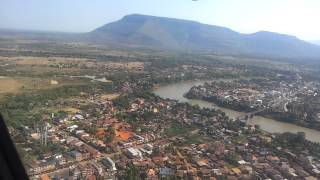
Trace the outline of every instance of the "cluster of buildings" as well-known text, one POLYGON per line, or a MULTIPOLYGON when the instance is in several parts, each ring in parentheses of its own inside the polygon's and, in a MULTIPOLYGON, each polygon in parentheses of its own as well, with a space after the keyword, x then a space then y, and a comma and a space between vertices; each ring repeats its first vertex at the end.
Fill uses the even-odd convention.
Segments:
MULTIPOLYGON (((220 112, 210 109, 202 109, 175 101, 161 98, 150 94, 143 97, 128 97, 129 107, 116 107, 113 103, 113 99, 103 98, 99 95, 90 95, 87 100, 93 105, 76 113, 68 114, 63 117, 52 116, 52 121, 46 129, 49 143, 54 141, 64 150, 59 153, 53 151, 43 155, 40 160, 27 164, 28 172, 32 179, 125 179, 128 175, 128 168, 135 167, 132 171, 142 179, 178 178, 185 179, 266 179, 315 179, 320 177, 320 162, 318 158, 309 154, 305 156, 303 151, 299 153, 292 152, 286 147, 280 145, 276 147, 272 146, 275 136, 270 134, 264 133, 251 126, 246 126, 230 120, 220 112), (113 136, 110 141, 109 136, 113 136)), ((41 135, 34 134, 31 138, 35 141, 40 141, 41 135)))
POLYGON ((319 85, 313 83, 303 82, 299 80, 293 82, 277 81, 273 81, 269 79, 253 79, 249 80, 238 80, 222 82, 223 81, 218 82, 214 81, 210 83, 206 83, 203 85, 192 87, 187 95, 193 98, 199 98, 215 102, 222 105, 226 105, 229 107, 239 110, 251 111, 259 109, 265 109, 270 108, 278 110, 276 111, 287 112, 288 110, 287 105, 290 103, 296 103, 300 100, 299 97, 304 96, 317 96, 317 90, 319 85))

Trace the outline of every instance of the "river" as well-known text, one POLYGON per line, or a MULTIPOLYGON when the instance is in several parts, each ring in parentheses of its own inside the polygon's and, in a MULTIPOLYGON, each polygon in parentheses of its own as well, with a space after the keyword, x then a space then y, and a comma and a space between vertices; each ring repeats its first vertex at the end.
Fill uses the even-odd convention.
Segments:
MULTIPOLYGON (((230 109, 224 108, 218 106, 213 103, 201 100, 188 99, 182 96, 189 91, 191 87, 196 85, 200 85, 207 81, 185 81, 183 82, 175 83, 173 84, 160 86, 156 88, 153 92, 157 95, 163 98, 166 98, 178 100, 180 102, 186 102, 192 105, 198 105, 201 107, 213 108, 222 110, 224 112, 231 118, 237 117, 246 113, 235 111, 230 109)), ((281 122, 276 120, 259 116, 255 116, 247 121, 247 124, 254 125, 256 124, 260 126, 260 128, 268 132, 273 133, 279 133, 290 132, 294 133, 301 132, 305 132, 307 139, 311 141, 320 143, 320 131, 315 130, 298 126, 293 124, 281 122)))

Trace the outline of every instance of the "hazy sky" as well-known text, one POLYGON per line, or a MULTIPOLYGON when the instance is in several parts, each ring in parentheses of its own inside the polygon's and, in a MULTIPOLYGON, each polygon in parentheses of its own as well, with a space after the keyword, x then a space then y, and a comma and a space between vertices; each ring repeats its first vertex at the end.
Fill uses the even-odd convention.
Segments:
POLYGON ((320 40, 320 0, 200 0, 196 1, 188 0, 1 0, 0 5, 0 28, 28 29, 35 30, 43 30, 73 32, 87 32, 107 23, 119 19, 125 15, 135 13, 178 18, 194 20, 209 24, 224 26, 243 33, 251 33, 261 30, 265 30, 295 35, 306 40, 320 40))

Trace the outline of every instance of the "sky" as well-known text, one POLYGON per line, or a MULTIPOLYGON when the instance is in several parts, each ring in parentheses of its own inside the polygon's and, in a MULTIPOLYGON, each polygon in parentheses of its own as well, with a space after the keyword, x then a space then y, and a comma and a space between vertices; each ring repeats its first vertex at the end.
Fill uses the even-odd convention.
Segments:
POLYGON ((320 40, 320 24, 318 19, 320 18, 320 0, 199 0, 195 1, 191 0, 1 0, 0 7, 0 28, 67 32, 88 32, 107 23, 121 19, 125 15, 136 13, 141 14, 185 19, 198 21, 207 24, 223 26, 242 33, 251 33, 263 30, 293 35, 305 40, 320 40))

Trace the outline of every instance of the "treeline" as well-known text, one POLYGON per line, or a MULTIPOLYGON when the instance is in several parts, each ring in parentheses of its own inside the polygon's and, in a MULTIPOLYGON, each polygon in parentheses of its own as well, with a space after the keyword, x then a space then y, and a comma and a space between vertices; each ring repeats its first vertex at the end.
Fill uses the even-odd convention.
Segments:
POLYGON ((295 153, 302 153, 300 152, 304 149, 308 149, 310 153, 311 154, 319 158, 320 156, 320 144, 318 143, 312 142, 305 139, 305 133, 301 132, 296 133, 285 132, 287 133, 279 134, 277 135, 274 140, 272 145, 275 147, 279 146, 288 147, 289 150, 295 153))
POLYGON ((217 105, 221 107, 227 108, 238 111, 245 112, 251 112, 257 110, 257 108, 251 108, 250 104, 248 102, 242 101, 230 101, 224 100, 215 96, 206 97, 204 96, 199 96, 195 95, 192 91, 188 91, 184 96, 189 99, 200 99, 205 101, 212 102, 217 105))
POLYGON ((263 116, 269 118, 275 119, 275 120, 289 123, 296 124, 296 125, 312 129, 320 130, 320 122, 319 122, 315 120, 306 120, 305 118, 301 117, 294 113, 290 112, 279 112, 271 110, 267 110, 257 114, 258 115, 263 116))

